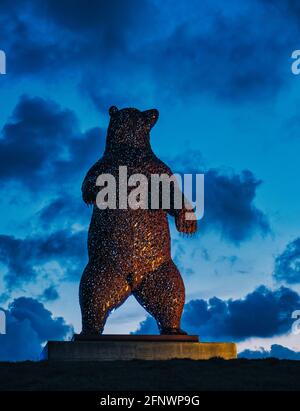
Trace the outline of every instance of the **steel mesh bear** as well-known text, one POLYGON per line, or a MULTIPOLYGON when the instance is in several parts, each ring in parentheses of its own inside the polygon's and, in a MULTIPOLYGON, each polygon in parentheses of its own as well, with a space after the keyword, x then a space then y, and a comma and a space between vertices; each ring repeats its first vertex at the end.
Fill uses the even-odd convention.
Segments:
POLYGON ((196 220, 186 220, 185 215, 187 211, 184 205, 180 210, 171 207, 167 209, 99 209, 95 203, 98 189, 95 182, 100 174, 109 173, 118 179, 119 166, 126 166, 129 174, 141 173, 150 178, 151 174, 164 174, 172 175, 171 169, 155 156, 150 146, 150 131, 158 119, 158 111, 154 109, 141 112, 134 108, 118 109, 114 106, 109 109, 110 119, 106 141, 106 147, 102 158, 94 164, 88 172, 82 184, 82 195, 85 203, 94 205, 88 235, 88 252, 89 260, 81 278, 79 294, 82 317, 82 335, 96 335, 102 333, 109 313, 120 305, 132 294, 143 307, 155 318, 161 334, 187 334, 179 327, 185 299, 184 283, 178 270, 171 258, 170 249, 170 234, 167 213, 174 217, 178 232, 193 234, 197 228, 196 220))

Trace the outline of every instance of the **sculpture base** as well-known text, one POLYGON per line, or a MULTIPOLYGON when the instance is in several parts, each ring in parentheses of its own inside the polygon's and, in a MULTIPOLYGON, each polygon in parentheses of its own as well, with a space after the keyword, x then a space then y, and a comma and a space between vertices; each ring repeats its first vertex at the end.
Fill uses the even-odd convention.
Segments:
POLYGON ((195 335, 150 335, 128 334, 112 334, 92 335, 88 335, 74 334, 72 341, 117 341, 122 342, 126 341, 135 342, 140 341, 147 342, 151 341, 151 342, 155 341, 160 342, 199 342, 199 337, 195 335))
POLYGON ((42 359, 60 361, 108 361, 131 360, 162 360, 181 359, 206 360, 211 358, 236 359, 238 354, 235 343, 204 343, 198 342, 198 336, 192 336, 174 335, 169 336, 165 335, 102 335, 98 337, 75 336, 74 341, 49 341, 44 348, 42 355, 42 359))

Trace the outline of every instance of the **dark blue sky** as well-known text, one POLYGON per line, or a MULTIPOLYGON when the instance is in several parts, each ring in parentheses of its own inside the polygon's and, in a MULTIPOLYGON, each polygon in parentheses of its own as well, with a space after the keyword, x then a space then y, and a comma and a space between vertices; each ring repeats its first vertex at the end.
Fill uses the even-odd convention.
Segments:
MULTIPOLYGON (((34 358, 46 338, 65 338, 74 329, 80 331, 80 317, 77 294, 79 280, 86 261, 86 232, 91 212, 81 201, 80 185, 86 171, 101 155, 104 147, 109 105, 142 109, 157 108, 161 117, 152 132, 151 142, 156 154, 167 162, 175 172, 205 172, 205 217, 195 238, 186 240, 176 233, 172 224, 172 254, 184 277, 187 295, 184 323, 187 331, 200 334, 202 339, 231 339, 239 342, 240 350, 281 344, 299 352, 300 337, 291 334, 292 312, 300 308, 300 232, 299 155, 300 143, 298 111, 300 78, 291 73, 291 53, 300 47, 300 6, 298 1, 262 0, 230 1, 170 0, 92 0, 88 2, 81 0, 0 0, 0 47, 7 55, 7 75, 0 75, 0 188, 1 192, 0 235, 0 305, 8 312, 8 334, 0 337, 0 359, 34 358), (22 350, 22 342, 29 339, 32 343, 22 350)), ((153 324, 134 300, 130 300, 112 315, 105 332, 152 331, 153 324)))

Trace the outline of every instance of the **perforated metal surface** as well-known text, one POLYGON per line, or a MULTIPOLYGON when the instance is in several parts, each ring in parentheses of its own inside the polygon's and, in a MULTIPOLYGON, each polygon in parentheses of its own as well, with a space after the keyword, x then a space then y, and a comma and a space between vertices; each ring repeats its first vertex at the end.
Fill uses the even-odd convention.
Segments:
MULTIPOLYGON (((170 235, 167 217, 167 212, 174 217, 178 231, 191 234, 197 230, 196 220, 189 221, 185 219, 186 208, 176 209, 171 207, 167 210, 135 209, 112 209, 100 210, 95 204, 97 192, 96 179, 100 174, 109 173, 119 180, 119 166, 127 166, 128 176, 141 172, 149 179, 152 174, 172 174, 171 170, 155 156, 150 145, 150 129, 157 122, 158 110, 140 111, 132 108, 119 110, 113 106, 110 110, 111 118, 107 134, 106 149, 102 158, 90 169, 85 178, 82 187, 83 200, 94 207, 88 235, 88 243, 89 261, 84 271, 80 285, 80 302, 82 314, 82 333, 92 335, 102 333, 107 318, 110 312, 124 302, 131 293, 139 302, 156 320, 161 333, 166 334, 177 334, 184 333, 180 328, 180 321, 185 299, 185 289, 180 273, 171 258, 170 249, 170 235)), ((117 183, 117 199, 119 193, 117 183)))

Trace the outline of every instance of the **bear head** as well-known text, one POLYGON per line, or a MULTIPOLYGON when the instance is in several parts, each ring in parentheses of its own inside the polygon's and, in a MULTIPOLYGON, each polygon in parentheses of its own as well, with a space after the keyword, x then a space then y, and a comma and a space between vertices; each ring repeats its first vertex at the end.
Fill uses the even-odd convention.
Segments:
POLYGON ((123 147, 141 149, 145 149, 150 148, 150 131, 157 121, 159 114, 158 110, 154 109, 143 111, 133 108, 126 108, 119 110, 117 107, 113 106, 109 108, 110 120, 107 136, 106 146, 108 150, 117 148, 118 147, 123 147))

